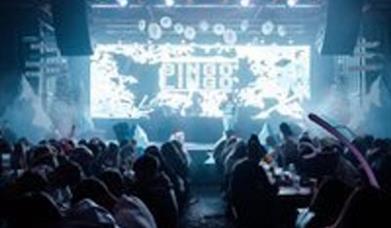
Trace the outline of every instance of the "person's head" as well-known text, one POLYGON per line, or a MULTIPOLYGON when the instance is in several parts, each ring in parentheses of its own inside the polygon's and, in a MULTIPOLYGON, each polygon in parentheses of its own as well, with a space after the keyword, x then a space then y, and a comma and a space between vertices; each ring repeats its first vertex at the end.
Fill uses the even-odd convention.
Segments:
MULTIPOLYGON (((60 143, 62 150, 65 154, 69 154, 74 148, 75 150, 76 144, 72 141, 73 140, 67 139, 61 139, 59 143, 60 143)), ((82 144, 84 143, 88 143, 84 140, 80 140, 79 143, 81 144, 77 144, 79 146, 87 146, 87 144, 82 144)))
POLYGON ((30 160, 29 158, 30 164, 30 166, 37 166, 43 164, 54 166, 52 159, 54 154, 52 148, 46 145, 40 145, 42 146, 38 146, 31 149, 29 153, 30 155, 30 160))
POLYGON ((57 155, 59 154, 63 154, 63 150, 61 149, 63 149, 61 145, 61 142, 54 139, 50 139, 48 142, 48 146, 50 146, 52 150, 53 153, 57 155))
POLYGON ((124 181, 123 177, 119 171, 114 169, 108 169, 99 175, 99 179, 107 186, 108 190, 112 193, 117 197, 121 197, 121 196, 124 192, 124 181))
POLYGON ((245 160, 240 160, 236 165, 232 174, 232 179, 230 180, 231 190, 232 190, 236 189, 240 191, 246 189, 256 189, 257 187, 256 188, 257 182, 258 184, 260 180, 259 177, 259 166, 254 164, 255 163, 249 163, 245 160))
POLYGON ((160 157, 161 155, 159 151, 159 148, 157 146, 153 145, 150 145, 152 146, 148 146, 145 150, 144 153, 145 155, 149 155, 153 156, 160 157))
POLYGON ((152 146, 149 146, 145 149, 144 154, 147 155, 154 157, 157 159, 159 164, 160 170, 163 170, 167 168, 166 165, 167 167, 166 161, 160 151, 158 147, 154 145, 150 145, 152 146))
POLYGON ((92 152, 95 157, 99 155, 104 151, 100 149, 102 148, 98 145, 99 144, 89 142, 87 145, 87 148, 92 152))
POLYGON ((18 169, 22 169, 27 168, 26 153, 26 148, 21 142, 17 142, 14 147, 14 150, 12 154, 11 155, 11 168, 15 170, 18 169))
POLYGON ((133 164, 136 157, 136 153, 135 149, 132 145, 128 144, 127 144, 122 147, 121 148, 119 152, 120 156, 120 162, 121 168, 125 169, 126 170, 132 167, 133 164))
POLYGON ((69 186, 67 187, 74 188, 83 179, 84 175, 83 171, 79 164, 75 162, 71 161, 65 161, 65 163, 56 168, 52 174, 49 177, 52 187, 57 188, 63 188, 69 186))
POLYGON ((120 157, 119 149, 118 145, 114 143, 109 143, 109 144, 105 151, 101 154, 100 158, 99 158, 102 163, 107 167, 115 168, 119 168, 121 156, 120 157))
POLYGON ((107 151, 115 153, 119 151, 119 147, 116 143, 112 142, 110 142, 107 147, 107 151))
POLYGON ((93 178, 89 178, 80 182, 75 188, 72 192, 73 196, 72 200, 72 204, 75 204, 80 201, 84 199, 90 199, 94 201, 96 203, 102 206, 108 210, 112 210, 115 205, 117 200, 113 194, 109 191, 105 184, 98 180, 98 179, 93 178))
POLYGON ((62 216, 59 209, 49 195, 43 193, 37 192, 39 193, 29 193, 21 196, 15 199, 10 200, 9 204, 6 211, 7 217, 7 227, 41 227, 45 228, 60 227, 62 220, 62 216))
POLYGON ((85 174, 89 175, 90 170, 89 169, 91 164, 94 160, 94 155, 91 150, 86 147, 82 146, 74 149, 70 152, 69 157, 70 160, 75 162, 81 166, 85 174))
POLYGON ((32 145, 32 144, 27 138, 23 137, 19 139, 18 138, 18 143, 22 144, 26 147, 28 147, 32 145))
POLYGON ((299 140, 300 144, 301 142, 312 143, 312 141, 308 132, 304 132, 300 135, 299 140))
POLYGON ((363 139, 364 142, 367 148, 373 147, 372 146, 375 139, 373 135, 365 135, 363 139))
POLYGON ((87 148, 88 144, 88 141, 85 139, 80 139, 77 144, 79 145, 77 146, 86 146, 87 148))
POLYGON ((248 148, 247 144, 243 141, 239 141, 235 146, 233 153, 232 158, 236 159, 240 159, 246 157, 248 154, 248 148))
POLYGON ((266 146, 271 147, 269 148, 274 148, 278 146, 278 143, 275 137, 276 136, 270 135, 268 137, 267 135, 265 142, 266 140, 266 146))
POLYGON ((267 151, 265 147, 260 143, 257 135, 253 134, 252 134, 249 139, 247 145, 248 143, 248 156, 249 160, 255 161, 255 162, 259 163, 263 157, 267 154, 267 151))
POLYGON ((142 155, 136 160, 134 165, 133 168, 135 172, 136 179, 139 181, 145 181, 153 179, 159 174, 160 165, 158 160, 153 156, 149 155, 142 155))
POLYGON ((9 188, 8 190, 8 194, 12 196, 19 196, 29 192, 43 192, 47 190, 48 190, 49 183, 48 182, 46 178, 42 175, 36 172, 27 171, 24 173, 18 178, 15 181, 9 188))
POLYGON ((279 127, 281 133, 284 138, 287 138, 293 136, 293 132, 291 128, 286 122, 282 122, 279 127))
POLYGON ((130 141, 130 145, 132 145, 135 149, 137 146, 137 140, 135 139, 131 139, 130 141))
POLYGON ((227 139, 228 139, 235 136, 235 131, 231 129, 227 130, 224 132, 227 139))
POLYGON ((167 155, 175 153, 177 153, 177 149, 171 142, 167 142, 165 143, 161 146, 161 150, 162 154, 167 155))
POLYGON ((96 156, 105 151, 106 149, 106 144, 100 139, 95 137, 95 138, 90 139, 89 144, 88 142, 88 147, 93 153, 96 156))

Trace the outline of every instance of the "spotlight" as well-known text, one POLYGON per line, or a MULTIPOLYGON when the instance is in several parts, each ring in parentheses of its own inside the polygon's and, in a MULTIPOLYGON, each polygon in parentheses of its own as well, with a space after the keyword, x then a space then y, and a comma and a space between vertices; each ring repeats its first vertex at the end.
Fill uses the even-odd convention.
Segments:
POLYGON ((168 6, 173 6, 175 3, 175 1, 173 0, 165 0, 165 5, 168 6))
POLYGON ((298 3, 298 0, 287 0, 287 4, 289 7, 293 7, 297 5, 296 4, 298 3))
POLYGON ((116 0, 119 6, 124 7, 126 7, 128 4, 128 0, 116 0))
POLYGON ((250 0, 241 0, 240 3, 242 7, 248 7, 250 4, 250 0))

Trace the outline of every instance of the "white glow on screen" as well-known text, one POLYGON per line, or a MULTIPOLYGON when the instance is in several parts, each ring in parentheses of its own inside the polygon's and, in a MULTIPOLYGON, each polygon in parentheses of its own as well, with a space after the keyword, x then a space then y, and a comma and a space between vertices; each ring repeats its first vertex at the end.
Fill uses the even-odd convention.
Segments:
POLYGON ((287 0, 287 4, 289 7, 293 7, 297 5, 298 1, 299 0, 287 0))
POLYGON ((242 7, 248 7, 250 4, 250 0, 241 0, 240 3, 242 7))
POLYGON ((126 7, 128 4, 128 0, 117 0, 117 3, 122 7, 126 7))
POLYGON ((265 119, 274 112, 299 119, 305 114, 302 105, 310 96, 309 82, 310 78, 310 46, 257 46, 239 45, 235 46, 213 45, 152 45, 132 43, 133 44, 102 44, 97 46, 91 64, 91 115, 95 118, 132 118, 149 117, 150 113, 159 108, 167 115, 196 116, 208 118, 221 118, 223 113, 220 107, 227 98, 228 93, 235 93, 241 108, 251 108, 259 111, 251 118, 256 119, 265 119), (156 83, 157 90, 150 94, 143 94, 142 101, 136 101, 137 94, 129 89, 129 85, 134 85, 136 89, 141 86, 139 81, 140 77, 150 77, 155 76, 156 80, 147 83, 156 83), (149 76, 142 72, 133 71, 125 75, 121 75, 116 61, 112 54, 120 54, 131 60, 138 69, 149 69, 149 76))
POLYGON ((175 3, 175 1, 173 0, 165 0, 165 5, 168 6, 173 6, 175 3))

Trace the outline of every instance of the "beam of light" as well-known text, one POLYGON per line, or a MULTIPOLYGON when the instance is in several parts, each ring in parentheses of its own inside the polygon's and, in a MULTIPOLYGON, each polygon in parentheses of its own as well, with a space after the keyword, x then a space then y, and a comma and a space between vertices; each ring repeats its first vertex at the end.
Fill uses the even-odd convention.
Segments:
POLYGON ((173 0, 165 0, 165 5, 170 7, 174 5, 175 3, 175 1, 173 0))
POLYGON ((250 4, 250 0, 241 0, 240 3, 242 7, 248 7, 250 4))

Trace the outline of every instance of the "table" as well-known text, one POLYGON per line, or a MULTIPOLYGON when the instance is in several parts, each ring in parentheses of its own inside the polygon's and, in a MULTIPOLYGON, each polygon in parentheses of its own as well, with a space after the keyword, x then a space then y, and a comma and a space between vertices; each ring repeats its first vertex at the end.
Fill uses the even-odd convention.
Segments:
POLYGON ((286 223, 280 225, 284 228, 287 227, 294 227, 294 226, 298 213, 297 208, 304 208, 308 207, 312 199, 313 195, 313 189, 310 187, 304 187, 302 186, 298 188, 291 186, 280 186, 278 194, 278 201, 280 206, 279 217, 285 219, 282 221, 286 221, 286 223))
POLYGON ((296 188, 292 186, 282 186, 278 188, 280 189, 279 190, 278 195, 281 196, 312 196, 312 189, 309 187, 302 187, 296 188))

